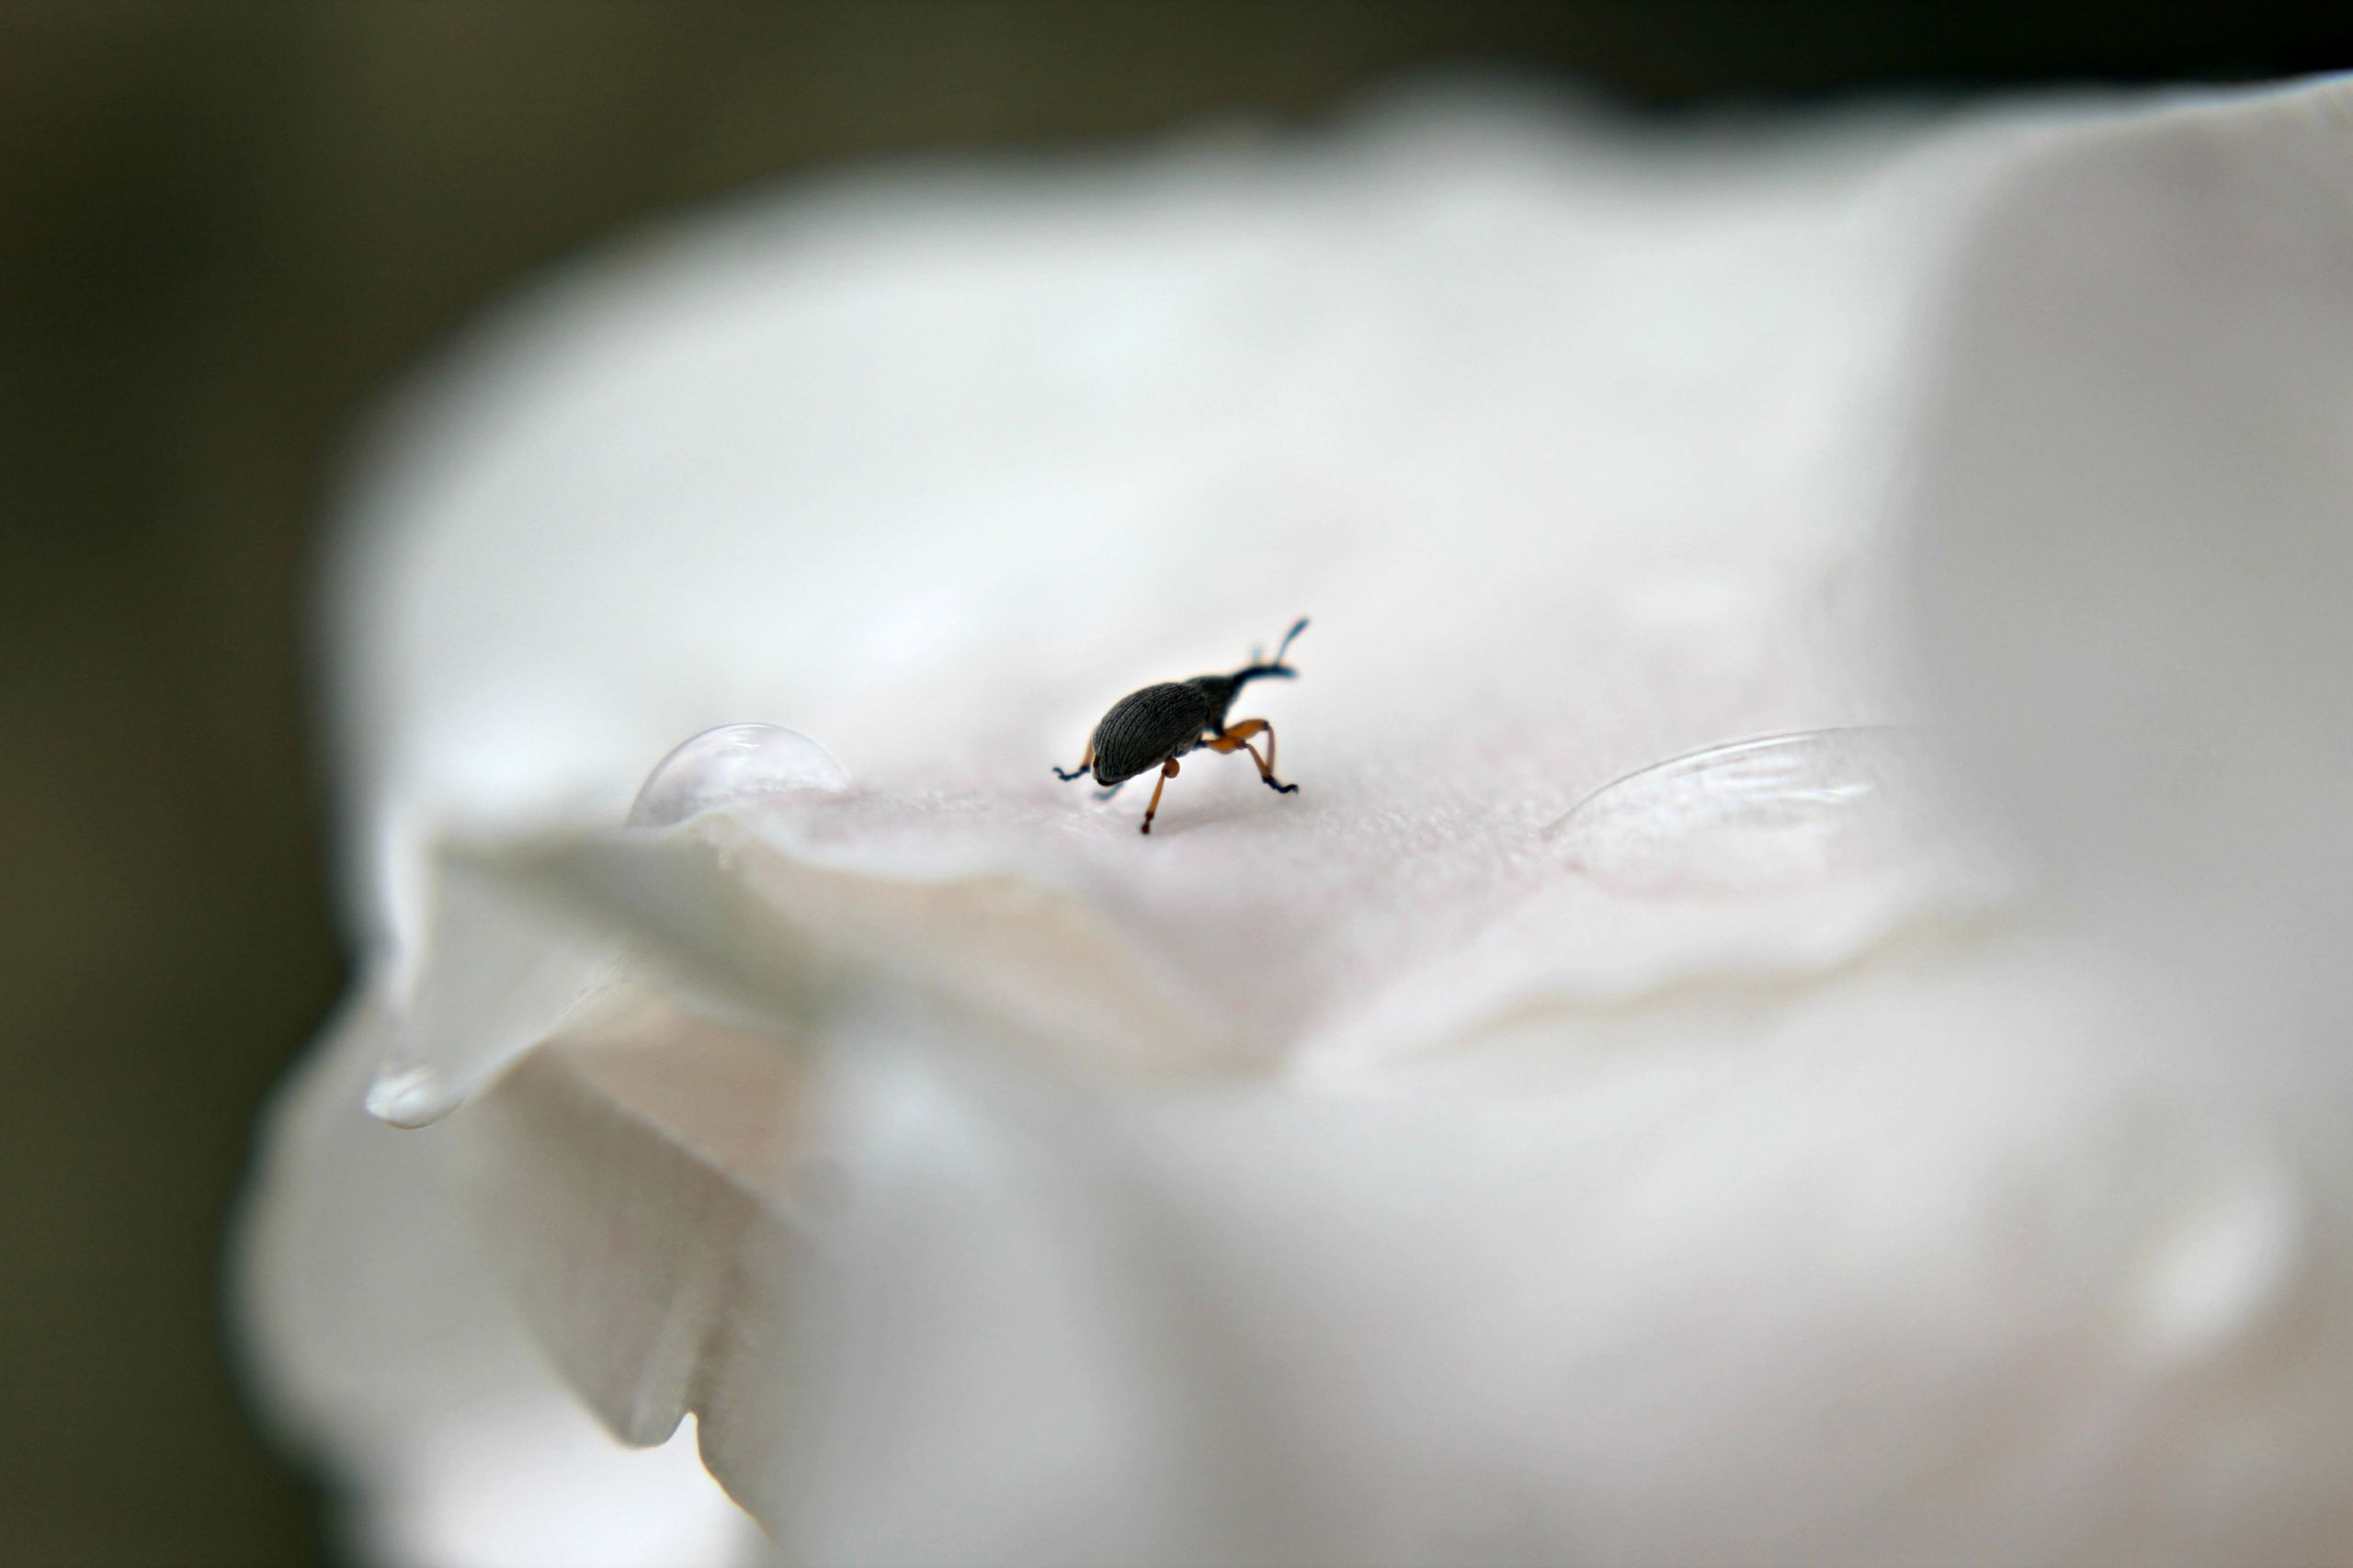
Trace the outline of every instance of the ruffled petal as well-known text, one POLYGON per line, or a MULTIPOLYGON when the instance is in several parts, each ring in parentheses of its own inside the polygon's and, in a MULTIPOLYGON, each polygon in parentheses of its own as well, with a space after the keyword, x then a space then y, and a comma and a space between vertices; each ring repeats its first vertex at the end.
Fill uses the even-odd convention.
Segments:
POLYGON ((269 1112, 237 1242, 235 1282, 247 1359, 267 1417, 288 1440, 334 1467, 351 1504, 339 1524, 355 1559, 392 1568, 534 1568, 551 1561, 620 1568, 749 1568, 766 1556, 760 1535, 676 1447, 660 1453, 631 1453, 605 1433, 550 1371, 476 1245, 459 1139, 399 1131, 367 1116, 361 1098, 399 1028, 379 1001, 357 1000, 269 1112))

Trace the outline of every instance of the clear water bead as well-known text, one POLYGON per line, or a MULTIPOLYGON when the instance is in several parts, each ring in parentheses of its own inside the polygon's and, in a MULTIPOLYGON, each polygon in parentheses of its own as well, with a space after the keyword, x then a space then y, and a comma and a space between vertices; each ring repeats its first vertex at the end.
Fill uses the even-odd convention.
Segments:
POLYGON ((1957 843, 1952 812, 1925 735, 1905 727, 1865 726, 1813 731, 1749 740, 1677 756, 1627 775, 1591 793, 1544 831, 1573 867, 1620 891, 1652 893, 1768 892, 1801 886, 1838 875, 1882 870, 1940 857, 1957 843))
POLYGON ((848 777, 837 760, 817 741, 799 732, 775 724, 753 722, 724 725, 703 731, 677 745, 655 766, 639 790, 627 818, 630 826, 657 828, 669 826, 725 803, 756 796, 801 790, 839 791, 848 788, 848 777))
POLYGON ((365 1094, 364 1108, 377 1119, 396 1127, 414 1130, 428 1126, 448 1115, 466 1096, 428 1066, 385 1064, 381 1068, 365 1094))

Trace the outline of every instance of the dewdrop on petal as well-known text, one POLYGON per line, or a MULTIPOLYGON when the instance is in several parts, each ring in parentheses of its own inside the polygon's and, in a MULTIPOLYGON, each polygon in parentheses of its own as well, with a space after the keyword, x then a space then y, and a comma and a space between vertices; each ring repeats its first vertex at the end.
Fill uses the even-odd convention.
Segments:
POLYGON ((816 740, 797 731, 771 723, 751 722, 719 726, 697 733, 675 747, 654 767, 637 793, 626 820, 631 827, 665 828, 733 801, 765 795, 811 790, 839 793, 849 788, 849 778, 837 760, 816 740))
POLYGON ((1929 856, 1956 837, 1952 812, 1926 739, 1919 732, 1896 725, 1824 729, 1747 740, 1691 753, 1643 767, 1595 790, 1546 829, 1545 836, 1573 867, 1618 892, 1648 894, 1765 892, 1808 885, 1845 873, 1872 871, 1929 856))

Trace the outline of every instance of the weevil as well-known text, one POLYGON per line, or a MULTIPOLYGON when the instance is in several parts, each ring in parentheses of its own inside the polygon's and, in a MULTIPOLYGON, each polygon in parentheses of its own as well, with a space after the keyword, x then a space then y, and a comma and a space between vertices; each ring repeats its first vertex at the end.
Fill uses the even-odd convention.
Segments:
POLYGON ((1166 780, 1180 773, 1178 758, 1200 746, 1224 755, 1245 750, 1256 765, 1263 782, 1281 794, 1296 793, 1298 786, 1276 778, 1276 737, 1270 723, 1260 718, 1229 723, 1227 715, 1235 697, 1250 680, 1295 677, 1297 672, 1283 662, 1290 643, 1309 624, 1303 617, 1287 631, 1271 662, 1260 662, 1255 653, 1251 663, 1229 674, 1199 676, 1186 681, 1153 684, 1121 698, 1099 720, 1077 769, 1052 768, 1056 777, 1067 782, 1092 775, 1108 798, 1128 779, 1157 767, 1159 773, 1140 831, 1150 834, 1166 780), (1263 734, 1267 744, 1262 756, 1251 740, 1263 734))

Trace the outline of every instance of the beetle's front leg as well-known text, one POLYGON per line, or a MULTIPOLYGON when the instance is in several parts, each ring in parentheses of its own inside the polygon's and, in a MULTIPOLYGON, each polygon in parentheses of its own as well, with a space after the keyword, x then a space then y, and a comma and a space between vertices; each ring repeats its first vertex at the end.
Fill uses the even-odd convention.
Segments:
POLYGON ((1180 769, 1177 760, 1172 756, 1164 764, 1140 829, 1142 834, 1149 835, 1166 780, 1177 775, 1180 769))

